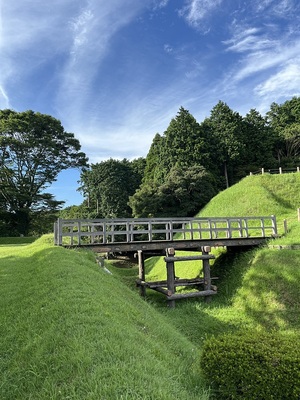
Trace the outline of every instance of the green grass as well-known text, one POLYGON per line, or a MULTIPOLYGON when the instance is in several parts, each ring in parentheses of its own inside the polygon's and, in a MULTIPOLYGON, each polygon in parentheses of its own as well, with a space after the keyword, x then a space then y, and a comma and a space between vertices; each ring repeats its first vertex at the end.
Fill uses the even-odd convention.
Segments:
POLYGON ((263 175, 249 176, 245 178, 237 184, 222 192, 216 196, 200 211, 199 215, 204 217, 209 216, 213 217, 232 216, 264 216, 275 215, 277 219, 280 233, 283 233, 283 220, 287 219, 289 223, 293 223, 297 221, 297 208, 300 207, 300 196, 299 192, 300 186, 300 173, 290 173, 292 174, 272 175, 267 174, 263 175))
MULTIPOLYGON (((266 246, 246 251, 242 249, 237 253, 220 249, 214 251, 217 257, 212 266, 212 275, 217 277, 218 294, 207 304, 202 298, 176 301, 176 309, 168 309, 163 295, 147 289, 147 301, 140 299, 135 283, 138 271, 136 265, 129 267, 119 266, 116 262, 106 261, 106 266, 113 274, 108 274, 96 264, 94 254, 84 251, 69 250, 52 246, 53 238, 49 234, 28 245, 0 243, 0 400, 21 399, 133 399, 208 399, 209 391, 202 381, 199 361, 202 345, 207 338, 225 333, 248 329, 252 331, 279 331, 282 335, 290 337, 300 331, 300 250, 280 250, 266 246)), ((300 225, 297 221, 297 208, 300 204, 300 174, 249 176, 238 184, 219 194, 200 212, 198 216, 250 216, 275 214, 283 234, 283 219, 288 220, 289 233, 268 243, 275 246, 300 244, 300 225)), ((158 280, 167 278, 164 260, 156 257, 146 260, 147 280, 158 280)), ((178 263, 175 274, 182 277, 194 277, 201 274, 201 262, 178 263)))
MULTIPOLYGON (((211 303, 207 304, 201 299, 190 299, 177 301, 175 309, 170 312, 165 306, 166 302, 163 295, 148 290, 147 295, 150 300, 171 324, 197 345, 201 344, 207 337, 246 328, 253 330, 270 330, 275 329, 287 335, 293 332, 300 332, 300 250, 280 250, 264 247, 247 251, 243 250, 238 253, 230 252, 224 253, 223 249, 214 249, 217 258, 212 268, 212 276, 220 277, 216 282, 218 289, 218 294, 214 296, 211 303)), ((297 208, 300 204, 300 174, 249 176, 236 185, 220 193, 208 203, 198 216, 259 216, 276 215, 279 227, 280 238, 268 241, 270 245, 275 246, 294 244, 300 244, 300 224, 297 220, 297 208), (289 232, 284 235, 283 224, 285 218, 288 222, 289 232)), ((159 280, 166 279, 165 263, 162 258, 154 258, 146 261, 147 280, 159 280)), ((186 262, 176 264, 176 275, 183 277, 194 277, 202 273, 201 266, 197 263, 186 262)))
POLYGON ((199 377, 198 350, 187 338, 169 325, 155 309, 141 299, 138 294, 124 285, 117 276, 107 274, 96 264, 94 254, 83 251, 74 251, 52 246, 52 236, 45 236, 32 244, 22 247, 0 247, 0 339, 0 399, 175 399, 203 399, 207 398, 199 377))

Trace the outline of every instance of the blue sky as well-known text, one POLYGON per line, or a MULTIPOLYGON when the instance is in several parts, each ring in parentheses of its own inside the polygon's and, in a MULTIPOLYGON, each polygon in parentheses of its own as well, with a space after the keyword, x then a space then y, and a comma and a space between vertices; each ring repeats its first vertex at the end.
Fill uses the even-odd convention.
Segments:
MULTIPOLYGON (((253 107, 264 114, 273 101, 280 103, 300 94, 300 4, 298 0, 56 0, 46 2, 41 0, 0 0, 0 109, 9 108, 19 111, 31 109, 59 118, 67 132, 73 132, 92 163, 99 162, 110 158, 131 159, 146 155, 156 133, 163 133, 181 106, 189 110, 200 123, 209 113, 219 100, 225 101, 232 109, 244 115, 253 107)), ((83 198, 76 192, 79 173, 74 170, 64 172, 48 190, 60 200, 65 200, 67 205, 80 203, 83 198)))

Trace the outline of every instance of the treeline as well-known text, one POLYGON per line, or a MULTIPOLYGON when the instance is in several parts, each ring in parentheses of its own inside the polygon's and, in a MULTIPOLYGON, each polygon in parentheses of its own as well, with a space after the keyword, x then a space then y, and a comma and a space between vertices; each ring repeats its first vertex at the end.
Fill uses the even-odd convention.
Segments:
POLYGON ((146 158, 140 158, 132 161, 111 159, 93 165, 81 175, 80 188, 85 197, 83 205, 70 207, 62 211, 61 215, 66 218, 85 217, 97 218, 171 216, 193 216, 218 192, 240 180, 251 172, 263 167, 269 169, 281 167, 290 168, 299 165, 300 145, 300 97, 295 97, 282 104, 272 103, 268 112, 263 117, 256 109, 251 109, 244 117, 234 111, 225 103, 221 101, 211 110, 210 116, 200 123, 182 106, 162 135, 156 133, 146 158))
POLYGON ((228 105, 221 101, 211 110, 210 116, 200 123, 182 106, 164 133, 155 135, 146 158, 139 158, 132 161, 110 159, 96 164, 88 165, 87 157, 81 150, 80 144, 73 134, 65 131, 60 121, 50 116, 31 111, 17 112, 10 110, 0 110, 0 236, 30 235, 43 233, 51 230, 53 222, 59 215, 66 218, 111 218, 134 217, 193 216, 218 192, 238 181, 251 172, 263 167, 266 169, 294 167, 299 166, 300 144, 300 97, 295 97, 282 104, 273 103, 264 117, 253 108, 245 117, 230 109, 228 105), (55 181, 59 172, 70 167, 78 167, 82 170, 79 189, 84 195, 83 205, 68 207, 61 211, 64 202, 55 199, 52 194, 46 192, 47 187, 55 181))

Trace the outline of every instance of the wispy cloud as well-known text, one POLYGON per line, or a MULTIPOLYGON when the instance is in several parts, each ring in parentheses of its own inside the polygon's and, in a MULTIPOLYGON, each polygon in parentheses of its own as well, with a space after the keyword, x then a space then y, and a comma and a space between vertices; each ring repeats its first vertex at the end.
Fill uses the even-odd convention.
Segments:
MULTIPOLYGON (((110 51, 111 42, 116 34, 121 29, 131 22, 145 6, 149 5, 149 1, 143 2, 143 4, 137 0, 115 0, 107 1, 89 0, 85 8, 81 9, 77 16, 72 18, 69 22, 69 31, 72 37, 72 44, 69 51, 70 57, 66 61, 61 71, 60 80, 60 88, 57 93, 57 109, 66 119, 75 121, 78 120, 78 110, 82 110, 87 101, 91 101, 90 97, 95 90, 95 76, 101 74, 102 62, 110 51)), ((101 94, 101 87, 99 91, 101 94)))
POLYGON ((0 83, 0 109, 6 109, 10 108, 10 101, 7 94, 6 93, 3 87, 2 88, 0 83))
POLYGON ((256 94, 262 97, 270 99, 274 99, 284 97, 300 96, 300 57, 293 62, 285 66, 280 70, 272 75, 262 83, 256 86, 254 90, 256 94))
POLYGON ((228 46, 226 50, 228 51, 237 52, 241 53, 250 51, 251 52, 256 52, 260 50, 271 48, 279 42, 275 40, 268 38, 267 34, 260 28, 253 27, 249 28, 243 29, 238 29, 238 30, 231 39, 223 42, 224 44, 228 46))
POLYGON ((223 0, 186 0, 185 6, 179 11, 179 15, 185 18, 189 25, 199 29, 203 28, 207 26, 207 19, 210 13, 216 10, 221 4, 223 0))

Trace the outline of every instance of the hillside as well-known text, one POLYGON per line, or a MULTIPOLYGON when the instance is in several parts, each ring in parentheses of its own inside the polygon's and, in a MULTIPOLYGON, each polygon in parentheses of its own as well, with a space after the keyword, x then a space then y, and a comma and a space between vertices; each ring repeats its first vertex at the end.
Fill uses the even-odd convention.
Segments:
MULTIPOLYGON (((243 330, 269 331, 273 330, 294 340, 300 333, 300 250, 278 250, 266 247, 243 251, 238 254, 219 252, 211 271, 217 277, 218 293, 209 305, 199 298, 178 301, 174 310, 166 308, 165 297, 152 291, 147 292, 147 302, 141 299, 135 286, 137 267, 121 268, 106 260, 106 266, 113 274, 108 274, 96 264, 94 253, 54 247, 52 235, 46 235, 31 244, 9 244, 7 238, 0 247, 0 369, 1 377, 0 400, 21 399, 84 399, 127 400, 209 399, 209 391, 202 381, 199 361, 203 342, 214 335, 243 330)), ((300 243, 296 209, 300 203, 300 174, 255 176, 247 177, 236 185, 220 193, 200 212, 199 216, 269 215, 275 214, 280 224, 287 218, 290 229, 287 234, 271 243, 300 243)), ((154 257, 146 261, 149 277, 165 278, 165 262, 154 257)), ((183 273, 194 276, 200 272, 200 264, 183 266, 183 273)))
POLYGON ((199 212, 198 216, 248 216, 275 215, 280 223, 285 218, 295 221, 297 217, 297 208, 300 207, 300 173, 289 173, 291 174, 273 175, 269 174, 250 176, 243 179, 237 184, 221 192, 216 196, 199 212))
POLYGON ((48 235, 25 247, 0 245, 0 336, 0 371, 1 377, 0 400, 35 399, 162 399, 205 399, 199 375, 198 351, 193 344, 173 327, 135 292, 129 289, 114 276, 106 273, 95 262, 95 255, 90 252, 65 250, 52 245, 53 238, 48 235))
MULTIPOLYGON (((287 224, 291 234, 287 238, 283 237, 273 243, 293 243, 300 244, 300 239, 298 239, 298 232, 300 236, 300 225, 297 220, 297 208, 300 207, 300 173, 290 173, 292 174, 273 175, 267 174, 246 177, 237 184, 221 192, 210 201, 197 215, 200 217, 222 217, 245 216, 262 216, 275 215, 277 219, 278 231, 281 236, 284 232, 283 220, 287 220, 287 224)), ((163 279, 165 264, 161 258, 148 260, 148 280, 159 280, 163 279)), ((178 272, 179 276, 194 277, 200 273, 201 264, 194 264, 191 268, 191 263, 180 263, 178 266, 178 272)))
MULTIPOLYGON (((193 300, 177 302, 175 310, 170 314, 162 307, 161 312, 179 329, 189 338, 197 343, 201 343, 208 335, 221 333, 242 328, 257 329, 275 329, 287 333, 300 332, 300 250, 280 250, 266 247, 241 252, 237 254, 214 251, 218 257, 212 268, 212 275, 217 277, 218 294, 209 306, 200 300, 193 300)), ((199 212, 198 216, 233 216, 276 215, 280 234, 283 234, 283 219, 288 219, 289 233, 269 243, 273 245, 300 244, 300 224, 297 220, 297 208, 300 203, 300 174, 249 176, 230 188, 220 193, 210 201, 204 209, 199 212)), ((148 274, 146 279, 165 279, 165 262, 159 257, 146 260, 148 274)), ((193 277, 201 273, 201 263, 180 263, 180 268, 176 269, 176 274, 182 277, 186 276, 193 277)), ((162 296, 149 291, 148 296, 156 304, 160 304, 162 296)))

